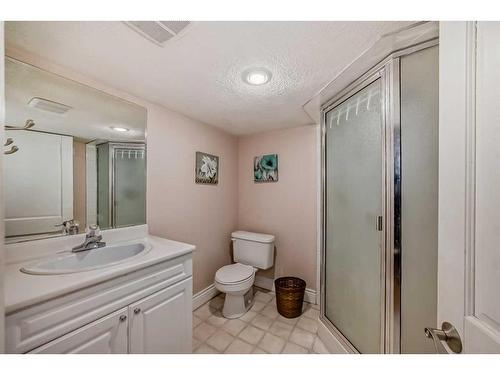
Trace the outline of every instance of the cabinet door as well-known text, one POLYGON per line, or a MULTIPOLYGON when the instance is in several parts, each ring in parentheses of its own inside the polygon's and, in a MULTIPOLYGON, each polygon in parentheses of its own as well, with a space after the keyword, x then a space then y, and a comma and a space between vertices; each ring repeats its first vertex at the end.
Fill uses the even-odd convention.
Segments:
POLYGON ((68 353, 75 354, 126 354, 128 347, 128 338, 127 336, 128 330, 127 307, 106 316, 81 328, 69 333, 34 350, 28 353, 57 354, 64 354, 68 353))
POLYGON ((162 290, 129 306, 130 326, 130 353, 143 353, 147 354, 156 353, 191 353, 192 321, 192 278, 162 290))

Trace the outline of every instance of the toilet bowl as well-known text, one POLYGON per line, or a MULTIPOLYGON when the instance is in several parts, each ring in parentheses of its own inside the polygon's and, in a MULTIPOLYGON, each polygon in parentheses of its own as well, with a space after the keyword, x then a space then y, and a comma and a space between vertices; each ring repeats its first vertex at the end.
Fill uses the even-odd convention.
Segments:
POLYGON ((256 269, 250 266, 239 263, 224 266, 217 271, 215 277, 215 287, 220 291, 226 295, 222 313, 224 317, 231 319, 237 318, 243 315, 253 304, 253 288, 252 288, 255 278, 256 269))
POLYGON ((255 274, 258 269, 267 269, 272 267, 274 259, 274 236, 272 235, 240 231, 232 232, 233 252, 235 263, 221 267, 216 273, 214 283, 215 286, 220 292, 225 293, 225 300, 222 312, 223 316, 230 319, 238 318, 246 313, 253 305, 253 284, 255 280, 255 274))

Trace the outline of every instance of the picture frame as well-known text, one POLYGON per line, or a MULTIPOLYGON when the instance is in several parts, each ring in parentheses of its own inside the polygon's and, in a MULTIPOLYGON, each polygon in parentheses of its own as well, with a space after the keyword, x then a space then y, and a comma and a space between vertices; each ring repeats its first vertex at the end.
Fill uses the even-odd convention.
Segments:
POLYGON ((201 184, 217 185, 219 176, 219 156, 197 151, 195 157, 195 183, 201 184))
POLYGON ((263 154, 265 155, 256 156, 254 159, 254 182, 257 183, 274 182, 278 182, 278 154, 263 154))

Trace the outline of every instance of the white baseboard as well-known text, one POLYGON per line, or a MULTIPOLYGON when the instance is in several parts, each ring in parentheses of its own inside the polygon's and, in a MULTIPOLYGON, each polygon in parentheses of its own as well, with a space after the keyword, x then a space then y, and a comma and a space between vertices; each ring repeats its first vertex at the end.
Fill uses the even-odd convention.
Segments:
POLYGON ((204 304, 209 301, 220 293, 215 287, 214 284, 210 285, 204 289, 193 295, 193 301, 192 303, 193 307, 193 311, 204 304))
MULTIPOLYGON (((255 286, 275 292, 274 281, 274 280, 266 277, 260 276, 256 276, 254 284, 255 286)), ((317 295, 316 291, 308 288, 306 288, 304 297, 304 301, 313 304, 317 304, 317 295)))
MULTIPOLYGON (((213 283, 204 289, 193 295, 193 311, 204 304, 209 301, 220 293, 215 287, 213 283)), ((254 284, 255 286, 275 292, 274 284, 274 280, 272 279, 261 276, 256 276, 254 284)), ((316 291, 308 288, 306 288, 304 297, 304 301, 313 304, 317 304, 317 295, 316 291)))
POLYGON ((312 304, 317 304, 317 295, 316 291, 308 288, 306 288, 304 298, 305 301, 312 304))

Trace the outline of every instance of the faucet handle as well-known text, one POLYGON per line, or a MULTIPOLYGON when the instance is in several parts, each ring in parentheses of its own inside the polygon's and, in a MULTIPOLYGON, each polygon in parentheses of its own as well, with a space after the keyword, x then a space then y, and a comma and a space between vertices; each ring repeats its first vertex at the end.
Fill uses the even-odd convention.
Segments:
POLYGON ((68 234, 72 235, 74 234, 78 234, 79 230, 79 223, 73 219, 68 219, 70 220, 66 220, 59 224, 53 225, 56 227, 62 227, 62 230, 63 234, 68 234))
POLYGON ((88 228, 87 236, 92 237, 100 235, 100 230, 99 226, 95 224, 90 224, 88 228))

